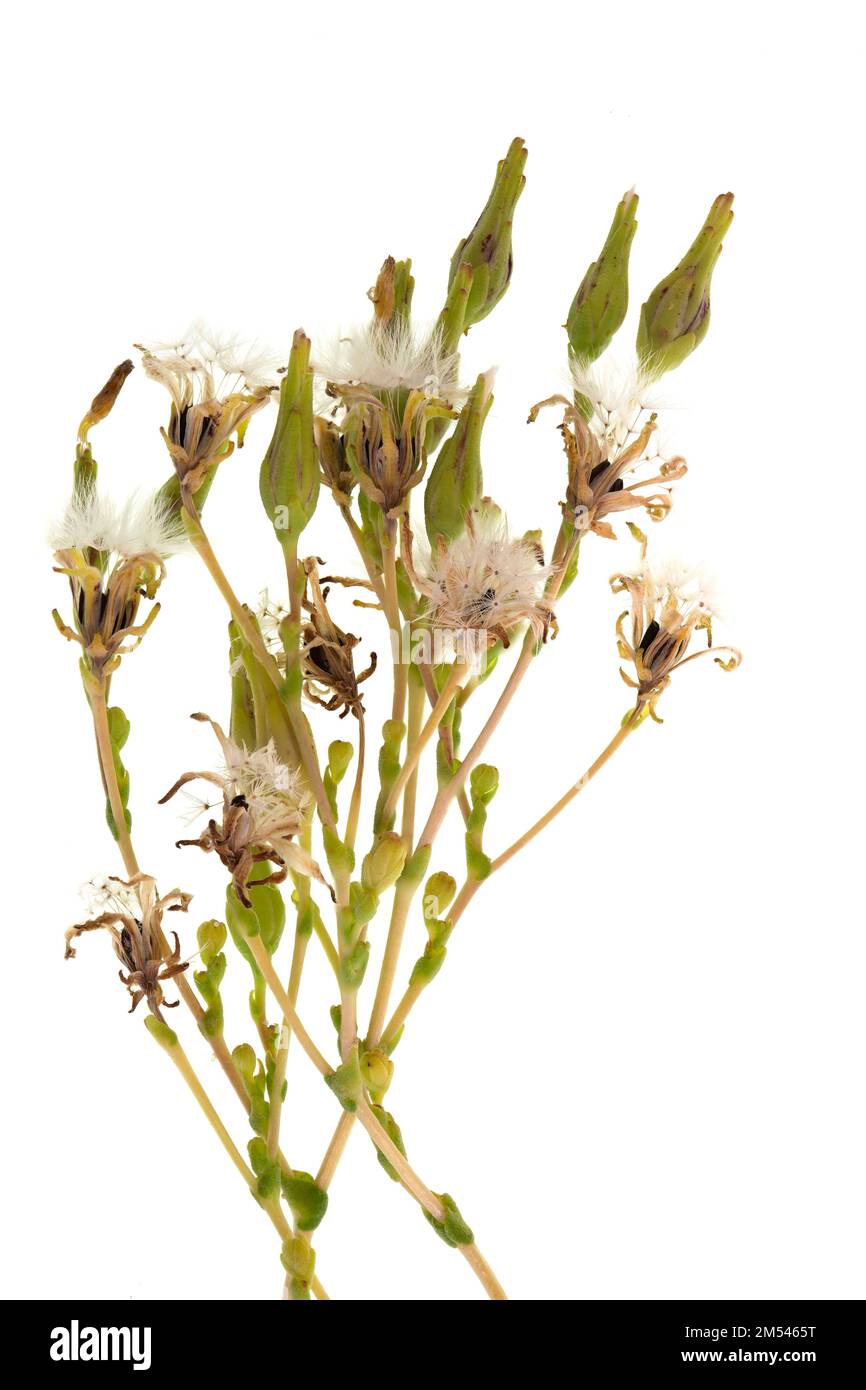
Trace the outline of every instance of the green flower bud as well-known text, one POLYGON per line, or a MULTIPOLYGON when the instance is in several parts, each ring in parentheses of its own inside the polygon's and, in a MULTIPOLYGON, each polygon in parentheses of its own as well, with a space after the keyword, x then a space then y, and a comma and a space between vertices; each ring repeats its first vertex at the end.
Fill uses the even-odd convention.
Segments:
POLYGON ((309 1284, 316 1264, 316 1252, 299 1236, 295 1236, 290 1240, 286 1240, 282 1249, 282 1266, 293 1279, 305 1284, 309 1284))
POLYGON ((486 317, 505 294, 512 274, 512 223, 515 206, 525 183, 523 171, 528 153, 521 138, 515 138, 504 159, 499 162, 493 188, 484 209, 469 236, 460 242, 452 258, 449 277, 449 292, 464 265, 472 269, 472 281, 465 305, 464 330, 486 317))
POLYGON ((294 545, 314 513, 318 499, 320 472, 313 431, 313 373, 309 366, 310 342, 301 329, 295 333, 287 370, 280 387, 279 407, 273 436, 260 469, 260 490, 262 501, 282 546, 294 545))
POLYGON ((481 432, 493 400, 491 391, 494 373, 490 372, 480 375, 461 411, 454 431, 442 445, 429 476, 424 495, 424 509, 427 534, 434 553, 439 536, 450 543, 464 531, 466 514, 480 503, 482 492, 482 475, 480 449, 481 432))
POLYGON ((589 266, 572 303, 566 325, 571 354, 582 362, 593 362, 607 347, 624 320, 628 304, 628 268, 630 249, 637 225, 635 218, 638 196, 630 190, 618 205, 606 240, 598 259, 589 266))
POLYGON ((425 886, 423 898, 423 908, 425 921, 431 921, 443 918, 455 895, 457 888, 456 880, 449 874, 443 871, 437 871, 428 880, 425 886))
POLYGON ((378 835, 371 850, 364 859, 362 866, 362 884, 365 889, 379 896, 395 883, 402 872, 407 857, 407 847, 400 835, 392 831, 385 831, 378 835))
POLYGON ((361 1074, 367 1089, 381 1096, 388 1089, 393 1073, 394 1065, 382 1050, 377 1049, 363 1053, 360 1059, 361 1074))
POLYGON ((473 770, 470 776, 470 789, 473 802, 485 804, 489 803, 495 795, 499 786, 499 776, 498 769, 491 765, 478 764, 473 770))
POLYGON ((354 753, 353 745, 347 741, 335 740, 328 747, 328 770, 335 784, 339 784, 348 768, 352 760, 354 753))
POLYGON ((687 253, 674 270, 658 284, 642 307, 637 339, 638 354, 646 371, 655 378, 679 365, 702 340, 708 330, 710 317, 710 287, 713 270, 722 248, 722 242, 733 218, 732 210, 733 194, 727 193, 717 197, 699 234, 687 253))

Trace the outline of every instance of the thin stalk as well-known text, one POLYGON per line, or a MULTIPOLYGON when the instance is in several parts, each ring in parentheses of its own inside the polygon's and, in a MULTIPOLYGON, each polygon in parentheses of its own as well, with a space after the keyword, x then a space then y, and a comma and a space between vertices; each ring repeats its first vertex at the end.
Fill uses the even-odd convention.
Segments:
POLYGON ((346 1146, 355 1122, 355 1115, 344 1110, 341 1116, 325 1154, 316 1177, 316 1184, 324 1190, 328 1189, 346 1146))
MULTIPOLYGON (((426 1186, 376 1119, 366 1100, 362 1099, 357 1108, 357 1118, 367 1131, 375 1146, 393 1167, 402 1185, 439 1224, 445 1220, 446 1212, 441 1200, 426 1186)), ((497 1301, 507 1301, 507 1295, 492 1269, 474 1242, 456 1247, 470 1265, 491 1299, 497 1301)))
POLYGON ((383 809, 383 820, 387 821, 389 817, 396 809, 400 796, 417 766, 423 752, 440 725, 457 691, 468 673, 469 667, 461 661, 455 661, 452 665, 441 691, 428 719, 420 731, 413 748, 408 750, 405 761, 396 779, 383 809))
POLYGON ((110 736, 105 685, 99 681, 88 686, 87 692, 92 714, 98 754, 104 788, 108 799, 117 833, 117 839, 127 874, 131 878, 140 872, 127 824, 126 815, 118 783, 113 747, 110 736))
MULTIPOLYGON (((506 863, 542 831, 567 806, 604 766, 631 733, 642 721, 641 716, 634 714, 627 719, 614 737, 581 777, 548 812, 506 850, 491 862, 489 877, 506 863)), ((426 981, 409 985, 382 1033, 386 1048, 391 1044, 426 986, 426 981)), ((448 914, 452 931, 485 880, 466 879, 448 914)))
MULTIPOLYGON (((425 700, 424 686, 419 680, 410 678, 408 697, 407 742, 407 760, 414 749, 420 736, 425 700)), ((408 847, 413 843, 419 767, 417 761, 405 789, 402 812, 401 835, 408 847)), ((440 728, 440 734, 444 731, 440 728)))
POLYGON ((396 974, 408 913, 416 887, 398 882, 395 889, 387 939, 367 1034, 367 1045, 374 1049, 379 1043, 396 974))
MULTIPOLYGON (((278 1152, 283 1103, 283 1092, 286 1075, 291 1034, 288 1024, 284 1022, 280 1032, 280 1039, 275 1060, 273 1078, 269 1094, 270 1099, 267 1138, 268 1155, 273 1161, 278 1152)), ((310 879, 298 874, 294 879, 297 897, 295 934, 287 993, 293 1007, 297 1005, 301 979, 309 937, 308 933, 299 931, 300 919, 310 901, 310 879)), ((309 853, 311 842, 311 827, 308 821, 301 832, 301 842, 305 850, 309 853)))
POLYGON ((561 811, 567 807, 608 761, 629 735, 642 721, 640 715, 632 714, 626 720, 602 752, 577 782, 538 820, 529 829, 504 851, 491 862, 491 873, 499 869, 549 825, 561 811))
MULTIPOLYGON (((452 730, 443 723, 439 727, 439 737, 447 765, 451 767, 455 759, 455 751, 452 730)), ((420 663, 418 668, 431 707, 435 705, 438 695, 431 667, 425 663, 420 663)), ((458 795, 458 802, 464 821, 468 821, 471 808, 464 789, 458 795)), ((458 702, 461 707, 464 702, 463 697, 470 693, 475 684, 474 678, 464 685, 458 695, 458 702)))
POLYGON ((393 523, 385 521, 386 530, 382 542, 385 608, 391 635, 393 674, 392 720, 402 723, 404 719, 408 679, 408 664, 403 660, 402 641, 402 622, 399 604, 396 573, 396 536, 393 523))
POLYGON ((276 973, 273 963, 265 948, 260 936, 246 938, 252 955, 255 960, 286 1020, 301 1046, 316 1067, 323 1076, 331 1075, 334 1070, 312 1040, 300 1020, 276 973))
POLYGON ((257 628, 252 622, 247 611, 238 598, 220 565, 191 502, 186 502, 186 509, 190 540, 214 580, 241 632, 280 697, 281 705, 286 712, 310 786, 316 801, 322 821, 331 829, 335 828, 331 808, 324 787, 310 733, 302 715, 284 700, 284 681, 280 671, 266 647, 257 628))
POLYGON ((340 506, 339 510, 351 534, 368 575, 371 588, 384 612, 386 605, 385 592, 381 578, 366 549, 363 539, 363 535, 348 506, 340 506))
POLYGON ((362 710, 358 715, 358 738, 357 761, 352 793, 347 816, 345 834, 345 844, 353 850, 356 842, 362 799, 362 788, 365 759, 366 742, 364 714, 362 710))
MULTIPOLYGON (((235 1167, 242 1177, 250 1191, 255 1195, 256 1180, 255 1175, 246 1163, 226 1130, 179 1041, 168 1045, 162 1044, 190 1090, 235 1167)), ((268 1202, 259 1202, 283 1242, 292 1238, 293 1231, 276 1198, 268 1202)), ((319 1280, 314 1276, 310 1283, 317 1299, 328 1300, 328 1296, 319 1280)))
POLYGON ((163 1045, 163 1050, 168 1054, 183 1078, 235 1167, 241 1175, 249 1188, 255 1189, 255 1176, 242 1157, 231 1138, 197 1076, 180 1042, 176 1041, 169 1045, 163 1045))

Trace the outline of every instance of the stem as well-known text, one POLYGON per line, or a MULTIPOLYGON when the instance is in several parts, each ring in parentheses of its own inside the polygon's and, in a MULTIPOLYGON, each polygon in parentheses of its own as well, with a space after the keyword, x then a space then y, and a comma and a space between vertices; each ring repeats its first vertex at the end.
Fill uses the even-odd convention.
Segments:
POLYGON ((219 563, 202 526, 201 521, 193 502, 189 499, 184 502, 191 543, 199 554, 223 597, 242 634, 280 697, 280 703, 287 716, 323 823, 334 831, 334 819, 324 787, 310 733, 302 715, 286 701, 282 674, 265 646, 260 633, 234 591, 219 563))
POLYGON ((396 809, 401 794, 417 766, 422 753, 438 728, 469 669, 465 663, 456 660, 451 667, 442 689, 427 721, 421 730, 413 748, 407 750, 406 759, 396 779, 383 809, 383 821, 387 822, 396 809))
POLYGON ((408 664, 403 660, 402 643, 402 624, 399 603, 396 574, 396 536, 393 522, 386 521, 382 545, 385 609, 391 633, 393 680, 392 720, 403 723, 408 679, 408 664))
POLYGON ((383 610, 386 608, 386 600, 381 578, 366 549, 362 533, 350 511, 348 506, 340 506, 339 510, 351 534, 368 575, 371 587, 383 610))
MULTIPOLYGON (((420 736, 425 700, 424 685, 417 679, 410 679, 408 698, 407 745, 407 762, 414 749, 420 736)), ((402 811, 401 835, 408 847, 413 843, 419 767, 417 761, 406 786, 402 811)), ((440 735, 444 732, 440 725, 440 735)))
MULTIPOLYGON (((269 1097, 270 1101, 267 1140, 268 1155, 273 1160, 278 1153, 283 1101, 283 1091, 287 1067, 291 1034, 288 1024, 284 1022, 274 1065, 274 1072, 269 1097)), ((309 937, 301 933, 296 926, 287 994, 294 1008, 297 1003, 301 978, 309 937)), ((297 890, 299 895, 298 914, 302 911, 301 883, 306 882, 309 896, 309 880, 300 879, 297 890)))
MULTIPOLYGON (((629 735, 642 721, 642 717, 635 712, 627 718, 614 737, 582 776, 548 812, 506 850, 492 861, 489 876, 505 864, 537 835, 567 806, 604 766, 629 735)), ((386 1041, 386 1047, 392 1045, 398 1031, 405 1021, 426 986, 426 982, 408 986, 382 1034, 386 1041)), ((457 896, 448 915, 452 931, 485 880, 467 879, 457 896)))
POLYGON ((491 862, 491 873, 502 867, 506 863, 526 845, 532 841, 572 801, 606 763, 634 729, 642 722, 639 715, 632 713, 621 726, 617 733, 583 775, 550 809, 507 849, 491 862))
MULTIPOLYGON (((440 1223, 445 1219, 446 1211, 441 1201, 423 1182, 375 1118, 366 1100, 362 1098, 356 1113, 358 1119, 367 1131, 374 1144, 395 1170, 402 1185, 433 1218, 440 1223)), ((468 1245, 458 1245, 457 1247, 477 1276, 491 1299, 499 1301, 507 1300, 507 1296, 491 1268, 473 1242, 468 1245)))
MULTIPOLYGON (((450 768, 455 760, 455 753, 452 729, 443 723, 439 727, 439 736, 446 762, 450 768)), ((419 663, 421 678, 431 707, 435 705, 438 694, 431 667, 425 663, 419 663)), ((465 791, 458 793, 458 801, 464 821, 468 821, 471 810, 465 791)), ((475 677, 463 686, 458 697, 458 704, 462 707, 465 697, 475 685, 475 677)))
POLYGON ((346 823, 345 842, 350 849, 354 849, 356 840, 361 806, 363 773, 364 769, 366 744, 364 715, 362 710, 358 715, 358 739, 357 762, 353 787, 346 823))
POLYGON ((247 937, 250 950, 288 1024, 306 1053, 323 1076, 331 1075, 333 1068, 313 1042, 300 1020, 295 1009, 280 982, 271 959, 266 950, 260 936, 247 937))
POLYGON ((110 736, 105 683, 101 681, 88 685, 87 691, 92 713, 97 748, 103 782, 117 833, 117 839, 127 874, 131 878, 140 872, 127 824, 126 813, 119 788, 113 747, 110 736))
POLYGON ((387 939, 367 1034, 367 1046, 372 1049, 379 1044, 396 973, 409 910, 417 885, 398 882, 395 888, 387 939))
POLYGON ((167 1052, 186 1083, 233 1163, 249 1187, 254 1190, 255 1186, 255 1176, 238 1151, 197 1076, 181 1044, 177 1041, 169 1045, 163 1045, 163 1050, 167 1052))
MULTIPOLYGON (((230 1158, 251 1192, 256 1196, 256 1177, 246 1163, 229 1135, 192 1066, 182 1046, 175 1036, 175 1041, 170 1044, 160 1044, 168 1054, 187 1085, 230 1158)), ((279 1204, 278 1198, 258 1203, 269 1218, 283 1242, 292 1238, 293 1231, 279 1204)), ((314 1275, 310 1285, 318 1299, 327 1300, 328 1296, 318 1279, 314 1275)))
POLYGON ((344 1110, 337 1125, 316 1177, 316 1184, 324 1190, 328 1189, 346 1146, 355 1122, 355 1115, 344 1110))

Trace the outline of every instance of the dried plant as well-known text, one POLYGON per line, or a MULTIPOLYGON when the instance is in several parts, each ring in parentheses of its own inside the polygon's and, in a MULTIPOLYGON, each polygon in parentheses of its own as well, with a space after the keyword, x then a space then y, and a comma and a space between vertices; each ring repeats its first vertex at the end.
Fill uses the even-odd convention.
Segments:
POLYGON ((636 226, 637 195, 625 194, 599 256, 589 267, 567 315, 569 389, 530 409, 557 408, 565 461, 558 492, 541 499, 558 528, 545 547, 540 530, 515 531, 483 489, 480 440, 492 402, 492 372, 461 385, 462 338, 503 298, 513 271, 511 223, 524 182, 525 147, 516 139, 498 167, 490 199, 452 259, 443 309, 432 326, 413 323, 411 262, 387 258, 371 291, 372 323, 317 351, 299 330, 286 366, 198 332, 179 344, 140 349, 144 372, 170 393, 169 417, 162 432, 173 470, 161 487, 119 506, 100 492, 89 433, 116 405, 133 363, 119 365, 79 426, 72 497, 51 538, 57 570, 69 580, 72 608, 56 625, 77 646, 112 832, 126 873, 89 889, 90 916, 66 931, 67 957, 82 934, 108 932, 132 1006, 146 1002, 145 1025, 175 1065, 278 1236, 287 1298, 326 1298, 312 1244, 340 1158, 356 1124, 368 1132, 388 1177, 404 1186, 441 1238, 459 1251, 494 1300, 506 1296, 452 1196, 429 1189, 410 1162, 399 1124, 385 1106, 400 1038, 420 998, 442 968, 459 920, 483 884, 560 814, 657 707, 675 674, 708 648, 726 671, 738 664, 737 651, 712 648, 713 604, 691 573, 646 560, 647 540, 633 516, 663 521, 687 465, 661 445, 655 385, 699 344, 709 328, 711 275, 732 216, 730 194, 718 198, 688 254, 643 302, 634 362, 619 364, 610 346, 627 313, 629 252, 636 226), (175 843, 208 853, 226 906, 199 924, 195 944, 164 933, 164 913, 189 910, 189 895, 177 889, 162 897, 136 859, 123 748, 131 730, 110 689, 154 621, 171 557, 184 546, 197 552, 228 611, 231 635, 228 674, 229 732, 203 714, 219 745, 220 763, 203 771, 166 769, 166 802, 199 782, 216 794, 192 805, 200 830, 175 843), (630 702, 596 761, 513 844, 492 855, 486 827, 500 772, 481 760, 521 683, 540 664, 548 639, 573 627, 565 596, 576 577, 579 549, 597 537, 639 548, 636 560, 610 582, 629 601, 615 628, 630 702), (286 569, 285 597, 250 608, 238 597, 208 538, 201 515, 220 465, 241 445, 254 414, 275 409, 272 437, 260 467, 258 488, 286 569), (315 1175, 293 1167, 280 1145, 289 1041, 293 1037, 331 1089, 335 1132, 315 1175), (182 1003, 219 1061, 243 1110, 233 1119, 250 1130, 245 1157, 202 1084, 164 1010, 182 1003), (334 975, 333 1008, 317 1044, 298 1015, 298 992, 308 944, 315 937, 334 975), (350 554, 343 577, 319 576, 321 561, 299 548, 323 495, 338 510, 350 554), (221 988, 225 971, 242 963, 254 973, 250 1006, 256 1044, 228 1035, 221 988), (357 657, 360 637, 340 627, 337 614, 356 585, 355 607, 387 631, 392 661, 357 657), (375 678, 387 684, 390 702, 375 769, 365 779, 366 695, 375 678), (449 812, 465 820, 465 871, 430 870, 440 828, 449 812), (401 994, 394 996, 410 909, 417 899, 425 936, 401 994), (425 821, 416 823, 420 768, 427 753, 436 763, 438 788, 425 821), (369 1017, 360 1022, 358 997, 374 950, 381 960, 369 1017), (286 915, 286 893, 295 915, 290 968, 277 963, 286 915), (479 690, 500 679, 499 663, 510 665, 491 712, 479 714, 479 690), (318 746, 328 715, 338 715, 351 736, 318 746), (475 738, 464 748, 463 729, 475 717, 475 738), (340 789, 354 758, 349 797, 340 789))

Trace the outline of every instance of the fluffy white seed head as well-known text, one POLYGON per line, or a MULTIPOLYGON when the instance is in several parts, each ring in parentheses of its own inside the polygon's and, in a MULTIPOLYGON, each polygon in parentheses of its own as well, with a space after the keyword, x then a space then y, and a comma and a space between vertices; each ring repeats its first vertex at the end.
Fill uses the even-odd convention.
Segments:
POLYGON ((278 372, 285 367, 283 360, 254 343, 244 343, 236 336, 219 336, 197 323, 176 342, 139 345, 145 374, 168 389, 177 408, 219 400, 241 392, 253 392, 276 388, 278 372))
POLYGON ((505 518, 489 503, 469 514, 465 531, 447 546, 443 545, 418 566, 417 582, 428 600, 429 621, 434 629, 461 633, 485 632, 490 640, 525 621, 539 634, 550 620, 550 609, 541 591, 550 571, 544 564, 538 545, 530 539, 510 539, 505 518))
POLYGON ((662 612, 672 604, 684 620, 696 617, 718 618, 719 610, 713 579, 699 567, 690 566, 675 558, 668 558, 663 561, 646 564, 640 574, 640 580, 645 596, 646 607, 662 612))
POLYGON ((136 494, 121 503, 92 487, 75 493, 68 503, 64 513, 49 533, 49 544, 54 551, 97 549, 124 558, 154 554, 164 559, 185 548, 188 538, 165 500, 153 494, 136 494))
POLYGON ((376 321, 328 344, 322 344, 313 354, 313 364, 320 376, 336 384, 361 384, 377 390, 416 389, 450 402, 461 399, 465 393, 458 385, 459 354, 443 349, 441 330, 435 329, 419 335, 401 316, 393 325, 384 325, 376 321))
POLYGON ((637 435, 651 412, 661 404, 652 391, 652 382, 638 362, 624 363, 607 351, 595 362, 587 364, 574 357, 570 359, 571 377, 573 389, 592 404, 593 414, 589 423, 607 452, 611 453, 623 447, 631 436, 637 435))

